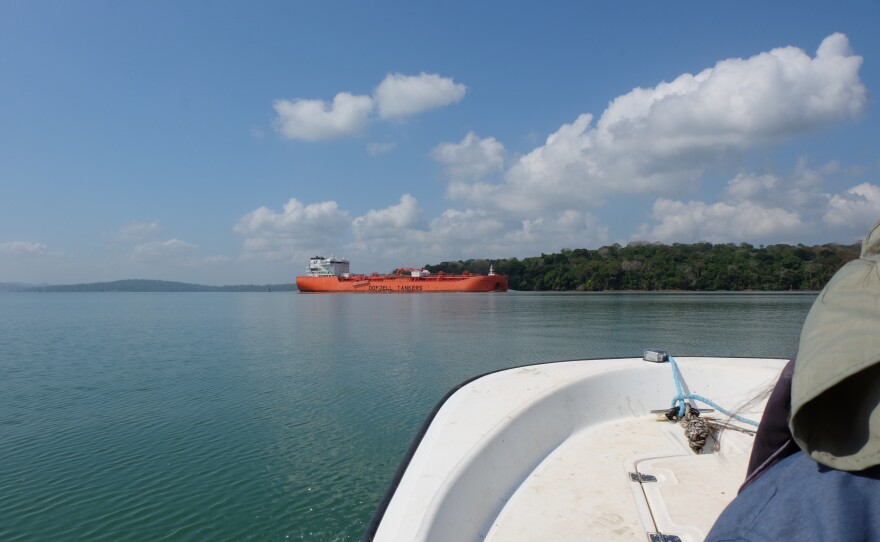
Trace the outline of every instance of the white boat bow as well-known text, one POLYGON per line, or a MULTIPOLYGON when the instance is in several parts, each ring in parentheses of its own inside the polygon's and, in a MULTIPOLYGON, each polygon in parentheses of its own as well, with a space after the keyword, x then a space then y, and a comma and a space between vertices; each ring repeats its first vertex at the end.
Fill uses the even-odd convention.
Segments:
MULTIPOLYGON (((710 441, 698 455, 692 450, 681 426, 651 412, 670 408, 677 391, 671 363, 652 363, 639 358, 558 362, 508 369, 476 378, 450 393, 423 428, 363 538, 365 542, 489 541, 494 542, 549 540, 555 541, 620 540, 701 542, 718 515, 733 497, 744 478, 754 436, 738 430, 724 430, 717 442, 710 441)), ((747 358, 677 358, 683 392, 697 394, 753 420, 760 420, 765 400, 753 400, 773 385, 787 360, 747 358)), ((732 421, 727 415, 714 412, 702 414, 722 422, 732 421)))

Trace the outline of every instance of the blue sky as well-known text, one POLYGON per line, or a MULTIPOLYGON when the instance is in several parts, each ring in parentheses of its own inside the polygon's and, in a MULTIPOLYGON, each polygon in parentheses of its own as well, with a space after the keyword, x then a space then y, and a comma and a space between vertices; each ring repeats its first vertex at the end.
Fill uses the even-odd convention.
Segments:
POLYGON ((5 1, 0 4, 0 281, 63 283, 148 278, 219 284, 291 282, 315 253, 349 258, 355 271, 366 272, 476 257, 517 257, 631 241, 789 243, 855 242, 880 216, 880 134, 875 94, 880 83, 880 2, 743 2, 716 7, 696 2, 179 2, 5 1))

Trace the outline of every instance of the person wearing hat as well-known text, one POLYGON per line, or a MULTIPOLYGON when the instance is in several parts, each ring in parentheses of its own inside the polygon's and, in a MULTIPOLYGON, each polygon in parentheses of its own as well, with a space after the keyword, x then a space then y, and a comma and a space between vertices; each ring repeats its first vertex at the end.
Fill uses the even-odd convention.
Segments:
POLYGON ((844 265, 831 279, 812 306, 801 333, 797 357, 785 368, 768 402, 754 446, 747 476, 738 496, 724 509, 707 537, 706 542, 802 540, 841 541, 880 541, 880 220, 864 239, 860 257, 844 265))

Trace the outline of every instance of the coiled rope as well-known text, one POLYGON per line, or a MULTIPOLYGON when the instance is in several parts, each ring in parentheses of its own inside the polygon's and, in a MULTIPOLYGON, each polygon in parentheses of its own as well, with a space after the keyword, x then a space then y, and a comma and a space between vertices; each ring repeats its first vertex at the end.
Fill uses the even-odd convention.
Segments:
POLYGON ((672 370, 677 395, 672 399, 672 408, 678 407, 678 418, 683 418, 687 410, 687 401, 690 400, 698 401, 707 405, 727 416, 740 422, 757 427, 759 423, 736 414, 725 409, 713 401, 700 395, 691 393, 687 394, 683 392, 681 381, 681 374, 678 366, 673 356, 669 355, 668 357, 672 370))

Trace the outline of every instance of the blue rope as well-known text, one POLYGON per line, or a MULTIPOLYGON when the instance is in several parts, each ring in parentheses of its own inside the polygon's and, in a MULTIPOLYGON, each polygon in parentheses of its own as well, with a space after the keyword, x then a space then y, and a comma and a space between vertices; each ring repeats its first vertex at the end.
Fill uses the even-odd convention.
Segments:
POLYGON ((684 394, 680 378, 681 373, 673 356, 669 355, 669 360, 672 368, 674 381, 677 395, 672 399, 672 407, 678 406, 678 417, 680 418, 685 415, 686 410, 687 400, 693 400, 701 402, 709 406, 735 420, 757 427, 759 423, 733 413, 723 408, 713 401, 697 394, 684 394))

